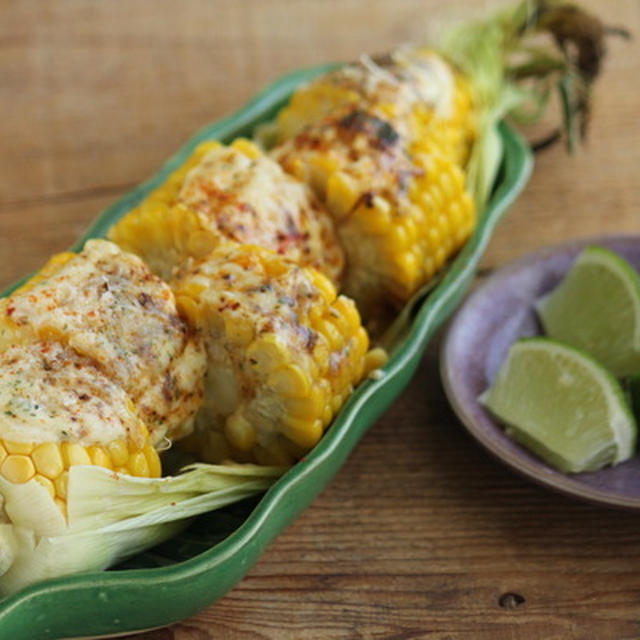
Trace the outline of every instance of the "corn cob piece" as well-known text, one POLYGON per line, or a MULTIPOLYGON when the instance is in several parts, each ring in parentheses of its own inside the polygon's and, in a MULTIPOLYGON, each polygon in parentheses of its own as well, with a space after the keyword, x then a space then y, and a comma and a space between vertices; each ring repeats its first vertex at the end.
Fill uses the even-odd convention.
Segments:
POLYGON ((91 360, 58 343, 37 341, 27 345, 12 346, 0 353, 0 476, 13 483, 23 483, 33 479, 43 485, 64 513, 66 505, 68 472, 72 465, 96 465, 138 477, 159 477, 161 470, 159 457, 151 443, 148 431, 126 393, 109 379, 91 360))
POLYGON ((141 256, 154 272, 166 279, 170 278, 173 270, 189 257, 203 258, 223 240, 264 246, 289 257, 303 265, 311 265, 323 271, 334 281, 338 281, 344 264, 344 258, 329 216, 315 201, 305 186, 283 172, 280 166, 247 140, 238 139, 228 147, 210 141, 199 146, 186 164, 188 171, 181 167, 166 183, 151 194, 149 198, 112 228, 108 237, 126 250, 141 256))
POLYGON ((203 451, 207 461, 219 462, 228 458, 265 464, 290 464, 317 443, 326 427, 356 385, 373 365, 379 354, 367 355, 369 341, 354 303, 344 296, 338 296, 332 283, 317 270, 302 267, 272 251, 250 245, 217 248, 208 258, 189 267, 173 282, 178 307, 191 322, 203 332, 209 360, 205 405, 197 417, 196 431, 189 444, 195 450, 203 451))
POLYGON ((475 223, 475 207, 471 196, 466 192, 464 172, 448 154, 422 151, 408 152, 400 136, 388 121, 363 110, 355 110, 306 128, 295 138, 274 149, 273 153, 287 171, 311 185, 333 215, 339 237, 347 255, 347 268, 342 291, 357 302, 360 311, 373 331, 375 323, 403 305, 421 285, 427 282, 468 237, 475 223))
POLYGON ((54 257, 33 280, 9 297, 0 301, 0 351, 19 344, 26 344, 42 340, 55 341, 92 360, 109 378, 129 395, 143 421, 148 425, 155 446, 167 438, 174 439, 186 435, 192 428, 195 414, 202 401, 205 357, 202 345, 178 316, 173 295, 169 287, 149 271, 139 258, 123 253, 112 243, 102 240, 88 241, 82 252, 54 257))
POLYGON ((357 62, 345 65, 298 89, 293 95, 289 104, 278 113, 272 138, 279 144, 300 134, 305 128, 333 115, 360 109, 386 121, 398 132, 409 150, 436 151, 451 159, 460 166, 464 166, 476 134, 471 91, 467 79, 455 70, 439 55, 428 49, 416 47, 402 47, 382 56, 374 57, 364 56, 357 62))

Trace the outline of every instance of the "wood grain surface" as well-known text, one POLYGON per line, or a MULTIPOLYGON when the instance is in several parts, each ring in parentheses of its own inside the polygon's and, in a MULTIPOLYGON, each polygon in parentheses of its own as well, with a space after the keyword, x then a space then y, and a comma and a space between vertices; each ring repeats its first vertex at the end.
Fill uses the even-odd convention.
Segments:
MULTIPOLYGON (((199 615, 172 627, 130 636, 136 640, 303 639, 623 640, 640 637, 640 514, 596 508, 554 495, 523 480, 501 466, 468 437, 448 406, 438 377, 438 340, 434 341, 409 389, 367 435, 338 475, 310 508, 270 546, 242 583, 199 615)), ((0 288, 37 267, 53 252, 67 248, 106 205, 149 175, 198 128, 237 108, 267 82, 296 67, 379 51, 406 40, 419 41, 444 18, 467 16, 490 3, 428 0, 190 0, 184 1, 0 0, 0 288)), ((540 154, 532 181, 496 233, 482 265, 489 270, 540 246, 594 234, 640 231, 640 44, 611 40, 603 78, 596 88, 593 124, 587 146, 570 158, 558 147, 540 154)), ((639 0, 589 1, 589 7, 640 35, 639 0)))

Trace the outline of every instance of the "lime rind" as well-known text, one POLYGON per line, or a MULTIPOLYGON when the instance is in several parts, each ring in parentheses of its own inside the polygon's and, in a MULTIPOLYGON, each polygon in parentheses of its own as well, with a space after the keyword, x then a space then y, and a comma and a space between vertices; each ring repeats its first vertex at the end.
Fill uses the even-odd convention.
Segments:
POLYGON ((586 353, 551 338, 536 337, 522 339, 513 344, 493 384, 479 399, 495 417, 505 424, 507 433, 549 464, 563 472, 576 473, 596 470, 610 464, 616 464, 630 458, 634 451, 637 435, 635 418, 629 408, 623 388, 613 375, 595 359, 586 353))
POLYGON ((537 301, 536 309, 547 335, 592 354, 616 375, 621 376, 640 372, 640 276, 634 268, 618 254, 599 246, 588 246, 578 256, 560 284, 552 291, 537 301))

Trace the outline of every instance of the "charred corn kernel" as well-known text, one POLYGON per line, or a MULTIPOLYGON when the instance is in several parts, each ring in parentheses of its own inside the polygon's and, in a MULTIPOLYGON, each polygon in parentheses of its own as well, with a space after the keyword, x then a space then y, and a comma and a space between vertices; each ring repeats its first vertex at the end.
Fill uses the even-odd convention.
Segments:
POLYGON ((248 244, 234 247, 219 247, 207 259, 195 262, 173 282, 179 306, 188 319, 204 336, 209 362, 205 403, 197 419, 196 434, 185 444, 190 451, 200 451, 205 460, 219 463, 227 458, 263 463, 267 460, 291 463, 319 440, 325 427, 353 388, 368 372, 364 364, 369 341, 353 301, 338 295, 329 279, 316 270, 299 266, 291 260, 266 249, 248 244), (247 346, 245 331, 237 331, 238 326, 252 326, 254 337, 247 346), (205 278, 210 282, 207 288, 193 288, 193 282, 205 278))
MULTIPOLYGON (((205 357, 202 345, 178 316, 173 295, 168 285, 152 274, 138 257, 124 253, 115 244, 102 240, 90 240, 79 254, 66 254, 54 258, 20 290, 0 302, 0 352, 19 345, 51 343, 58 347, 46 347, 43 358, 63 347, 73 352, 68 361, 78 365, 77 357, 85 357, 76 376, 79 384, 85 384, 82 373, 94 365, 108 373, 109 384, 117 386, 130 398, 143 421, 151 427, 152 440, 157 444, 166 436, 177 438, 191 430, 196 411, 202 400, 205 357)), ((73 377, 71 372, 64 373, 64 359, 57 364, 59 377, 73 377)), ((37 354, 32 353, 26 358, 36 370, 39 365, 37 354)), ((32 404, 29 409, 39 415, 37 397, 32 395, 32 404)), ((93 395, 92 389, 85 389, 87 399, 93 395)), ((73 394, 73 384, 66 384, 69 392, 73 394)), ((109 397, 104 393, 102 399, 109 405, 109 397)))
POLYGON ((338 282, 344 265, 344 257, 330 218, 325 210, 313 197, 305 185, 283 172, 280 166, 248 140, 238 139, 227 147, 219 145, 203 153, 199 146, 187 163, 189 170, 179 169, 161 186, 110 230, 109 238, 125 249, 142 257, 155 273, 168 280, 187 258, 203 258, 222 242, 254 244, 272 249, 302 264, 316 267, 338 282))

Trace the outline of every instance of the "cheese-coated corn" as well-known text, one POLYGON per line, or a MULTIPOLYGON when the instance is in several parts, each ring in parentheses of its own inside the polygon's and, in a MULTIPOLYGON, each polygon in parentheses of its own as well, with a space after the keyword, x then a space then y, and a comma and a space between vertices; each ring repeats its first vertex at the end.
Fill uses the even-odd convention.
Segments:
POLYGON ((154 272, 166 279, 188 258, 203 258, 222 241, 254 244, 272 249, 302 264, 316 267, 338 282, 344 265, 344 257, 334 232, 331 218, 303 184, 283 172, 279 165, 246 139, 238 139, 229 146, 208 142, 198 147, 186 164, 173 174, 166 183, 154 191, 147 199, 112 228, 108 236, 123 248, 142 257, 154 272))
POLYGON ((151 442, 148 430, 137 414, 135 407, 125 392, 115 384, 90 360, 55 342, 37 341, 26 345, 14 345, 0 353, 0 476, 13 483, 23 483, 33 479, 43 485, 64 511, 65 506, 68 470, 75 465, 94 465, 140 477, 159 477, 161 472, 160 459, 151 442))
POLYGON ((113 243, 102 240, 91 240, 79 254, 65 254, 54 258, 28 283, 9 297, 0 301, 0 351, 14 345, 43 340, 57 342, 90 359, 129 395, 142 419, 149 427, 154 444, 186 435, 192 428, 195 414, 202 401, 205 360, 204 349, 198 339, 178 316, 173 295, 168 285, 152 274, 138 257, 124 253, 113 243))
POLYGON ((468 80, 454 69, 438 54, 428 49, 417 47, 403 47, 383 56, 374 57, 362 56, 358 62, 345 65, 296 90, 289 103, 277 114, 275 140, 280 143, 297 136, 306 128, 338 113, 362 109, 388 122, 402 136, 409 149, 415 144, 435 149, 461 166, 465 163, 475 136, 475 123, 472 96, 468 80))
POLYGON ((274 149, 274 154, 288 171, 311 184, 333 213, 338 234, 346 253, 348 266, 344 279, 343 292, 355 300, 362 314, 371 325, 403 305, 421 285, 427 282, 468 237, 475 224, 475 208, 471 196, 466 192, 464 172, 448 154, 419 151, 408 153, 400 136, 389 123, 368 112, 356 110, 308 127, 294 139, 274 149))
POLYGON ((196 434, 188 445, 194 450, 204 451, 207 461, 219 462, 227 458, 264 463, 289 464, 316 444, 334 415, 369 369, 372 362, 367 355, 369 341, 353 301, 338 295, 328 278, 315 269, 302 267, 272 251, 249 245, 217 248, 206 260, 196 263, 179 275, 173 284, 178 306, 189 320, 204 333, 209 363, 205 405, 197 419, 196 434))
POLYGON ((370 329, 377 330, 454 254, 469 236, 475 224, 475 205, 465 186, 464 166, 475 135, 474 112, 468 82, 437 55, 424 49, 408 48, 374 59, 367 57, 323 76, 295 92, 289 104, 276 116, 277 145, 271 152, 287 171, 310 185, 332 214, 348 263, 342 290, 356 301, 370 329))

